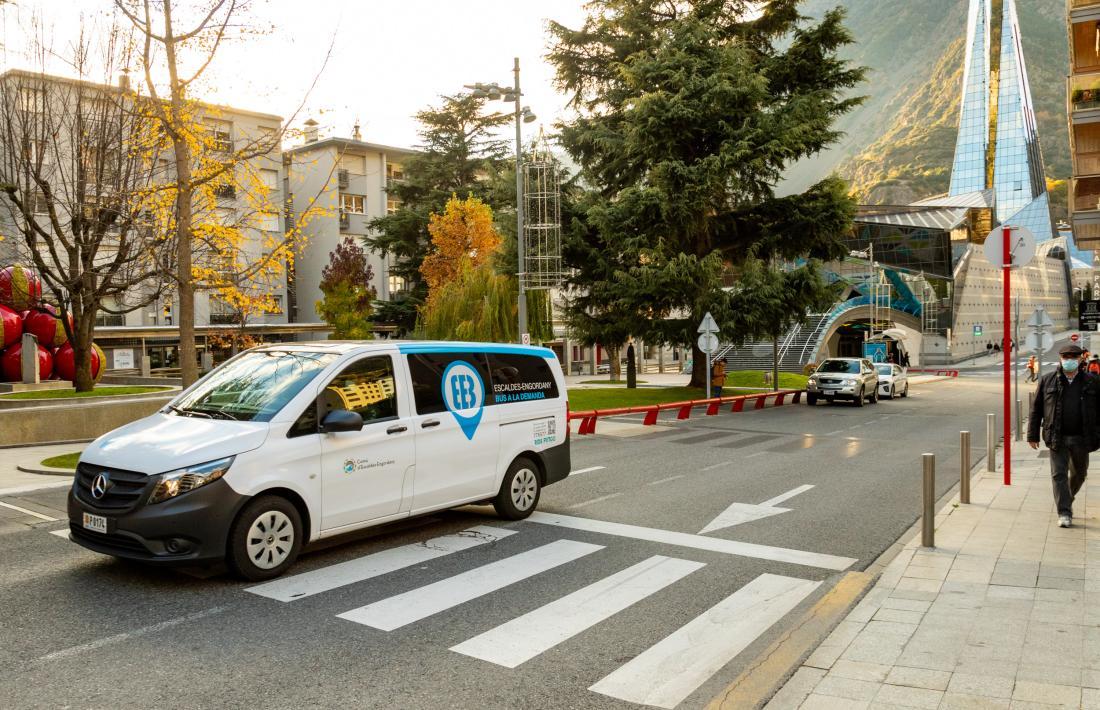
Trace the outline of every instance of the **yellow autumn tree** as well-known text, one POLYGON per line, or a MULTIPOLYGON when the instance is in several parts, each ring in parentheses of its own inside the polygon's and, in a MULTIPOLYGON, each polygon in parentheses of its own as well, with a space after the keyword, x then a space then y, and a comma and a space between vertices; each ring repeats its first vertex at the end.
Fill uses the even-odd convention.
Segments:
POLYGON ((443 286, 456 280, 466 269, 475 270, 484 264, 488 264, 501 243, 501 237, 494 228, 492 209, 474 196, 462 200, 453 195, 446 205, 443 214, 431 213, 428 229, 432 243, 432 251, 423 261, 420 270, 428 287, 429 304, 443 286))

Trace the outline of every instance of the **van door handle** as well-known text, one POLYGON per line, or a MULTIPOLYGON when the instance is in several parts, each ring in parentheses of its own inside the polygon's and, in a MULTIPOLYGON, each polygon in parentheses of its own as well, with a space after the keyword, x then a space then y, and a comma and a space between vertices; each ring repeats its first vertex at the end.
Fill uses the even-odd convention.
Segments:
POLYGON ((426 420, 422 422, 421 427, 424 428, 429 428, 437 426, 440 424, 439 420, 432 419, 430 420, 426 420))
POLYGON ((401 433, 407 431, 407 426, 401 425, 396 425, 388 428, 386 433, 391 435, 401 433))

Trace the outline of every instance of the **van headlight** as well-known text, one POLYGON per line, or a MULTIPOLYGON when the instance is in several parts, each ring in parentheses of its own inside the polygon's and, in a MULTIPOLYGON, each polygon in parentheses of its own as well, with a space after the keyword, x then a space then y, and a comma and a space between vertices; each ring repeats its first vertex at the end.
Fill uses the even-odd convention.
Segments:
POLYGON ((161 474, 149 499, 148 504, 154 504, 168 500, 201 487, 219 479, 227 472, 235 457, 230 457, 161 474))

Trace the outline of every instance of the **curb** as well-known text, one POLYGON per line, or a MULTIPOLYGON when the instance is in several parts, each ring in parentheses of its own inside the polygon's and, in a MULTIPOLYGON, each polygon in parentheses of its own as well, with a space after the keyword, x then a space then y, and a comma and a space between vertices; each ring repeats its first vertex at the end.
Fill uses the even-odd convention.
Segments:
POLYGON ((71 477, 75 475, 75 470, 41 466, 17 465, 16 469, 22 472, 42 475, 57 476, 64 476, 71 477))

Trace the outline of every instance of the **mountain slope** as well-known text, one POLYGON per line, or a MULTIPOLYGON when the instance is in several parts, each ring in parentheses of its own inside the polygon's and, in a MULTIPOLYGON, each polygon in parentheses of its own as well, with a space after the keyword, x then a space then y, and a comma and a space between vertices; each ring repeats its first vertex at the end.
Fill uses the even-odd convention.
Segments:
MULTIPOLYGON (((847 178, 864 201, 879 203, 903 203, 945 191, 956 138, 968 0, 806 0, 804 12, 815 17, 839 3, 848 11, 846 23, 856 40, 845 56, 870 69, 869 79, 860 89, 868 101, 839 122, 847 136, 831 150, 791 167, 783 191, 801 190, 834 170, 847 178)), ((1065 78, 1068 68, 1068 43, 1064 21, 1064 0, 1017 0, 1023 44, 1048 177, 1063 179, 1069 174, 1069 154, 1065 110, 1065 78)))

